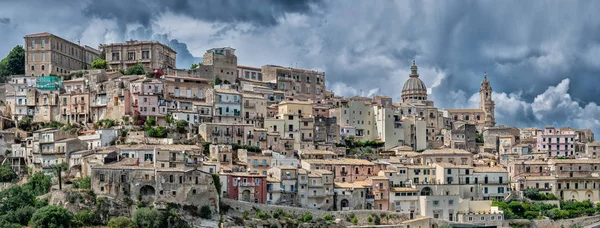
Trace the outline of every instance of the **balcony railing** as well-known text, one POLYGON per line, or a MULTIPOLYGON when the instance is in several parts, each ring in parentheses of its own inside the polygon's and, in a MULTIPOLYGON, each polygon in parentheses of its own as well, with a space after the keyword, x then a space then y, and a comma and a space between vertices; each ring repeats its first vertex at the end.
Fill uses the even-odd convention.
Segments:
POLYGON ((254 135, 250 134, 248 135, 247 136, 248 139, 253 139, 254 137, 254 135))
POLYGON ((226 132, 225 131, 224 136, 230 136, 233 134, 230 132, 226 132))
POLYGON ((303 136, 302 141, 313 141, 313 138, 308 137, 304 137, 303 136))
POLYGON ((243 133, 242 132, 238 132, 237 131, 236 136, 241 137, 243 136, 243 133))
POLYGON ((220 134, 220 132, 218 131, 214 131, 210 134, 214 136, 219 136, 220 134))
POLYGON ((259 141, 266 141, 266 137, 262 136, 264 137, 259 137, 259 141))
POLYGON ((241 182, 237 184, 239 184, 239 186, 246 187, 253 187, 258 186, 253 182, 247 182, 243 183, 245 182, 241 182))
POLYGON ((245 103, 244 106, 246 108, 254 108, 256 105, 253 103, 245 103))

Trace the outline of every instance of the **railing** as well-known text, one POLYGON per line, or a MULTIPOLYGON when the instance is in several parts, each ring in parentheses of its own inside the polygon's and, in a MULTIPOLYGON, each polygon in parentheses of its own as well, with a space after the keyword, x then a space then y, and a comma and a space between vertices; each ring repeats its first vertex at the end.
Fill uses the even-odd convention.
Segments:
POLYGON ((266 141, 266 137, 262 136, 264 137, 259 137, 259 141, 266 141))
POLYGON ((236 132, 236 136, 241 137, 243 136, 243 133, 241 132, 236 132))
POLYGON ((253 182, 244 182, 246 183, 242 182, 237 183, 240 185, 238 186, 247 187, 253 187, 258 186, 253 182))
POLYGON ((341 171, 340 174, 342 176, 347 176, 348 174, 348 172, 346 171, 341 171))
POLYGON ((214 136, 219 136, 220 134, 220 132, 218 131, 214 131, 210 134, 214 136))
POLYGON ((253 103, 245 103, 244 106, 246 108, 254 108, 255 106, 255 104, 253 103))
POLYGON ((230 132, 226 132, 225 131, 224 136, 230 136, 233 134, 230 132))
POLYGON ((303 136, 302 141, 313 141, 313 139, 312 138, 304 137, 303 136))
POLYGON ((250 134, 248 135, 247 136, 248 139, 253 139, 254 137, 254 135, 250 134))

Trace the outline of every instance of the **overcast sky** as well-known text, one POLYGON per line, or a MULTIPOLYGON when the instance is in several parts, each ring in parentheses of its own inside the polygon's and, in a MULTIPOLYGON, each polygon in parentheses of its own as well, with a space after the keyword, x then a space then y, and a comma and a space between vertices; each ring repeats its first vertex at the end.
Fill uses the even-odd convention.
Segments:
POLYGON ((194 62, 198 62, 206 49, 228 46, 235 48, 239 64, 259 67, 265 64, 273 64, 326 71, 327 89, 342 95, 388 95, 397 101, 404 81, 408 78, 410 62, 415 58, 422 79, 431 90, 430 98, 441 108, 477 108, 479 87, 485 71, 492 84, 496 106, 497 123, 521 127, 568 126, 579 128, 590 128, 600 134, 600 52, 600 1, 364 1, 348 0, 330 1, 222 0, 208 1, 176 0, 170 1, 134 0, 84 1, 1 0, 0 5, 0 52, 3 56, 14 46, 23 43, 23 35, 47 31, 69 40, 96 47, 99 43, 120 42, 131 39, 151 39, 167 43, 178 51, 177 62, 179 68, 187 68, 194 62))

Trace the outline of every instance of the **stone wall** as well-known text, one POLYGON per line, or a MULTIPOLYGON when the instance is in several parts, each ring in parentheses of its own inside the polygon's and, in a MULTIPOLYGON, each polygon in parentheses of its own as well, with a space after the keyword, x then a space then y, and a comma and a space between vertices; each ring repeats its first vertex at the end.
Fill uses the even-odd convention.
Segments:
MULTIPOLYGON (((388 220, 390 224, 397 224, 409 220, 409 213, 401 213, 389 211, 365 210, 341 211, 327 211, 304 208, 275 205, 258 204, 222 198, 221 202, 230 206, 231 208, 226 214, 233 217, 242 217, 243 212, 247 211, 252 213, 253 209, 258 209, 271 215, 279 209, 294 215, 291 217, 298 217, 307 213, 311 213, 314 219, 320 218, 327 214, 333 215, 335 219, 340 219, 346 222, 346 218, 355 215, 358 219, 358 224, 368 224, 368 217, 374 214, 379 216, 386 215, 393 216, 396 218, 388 220)), ((386 223, 386 219, 381 219, 382 223, 386 223)))
POLYGON ((571 219, 567 219, 555 221, 548 219, 541 220, 537 220, 533 221, 531 227, 534 228, 559 228, 564 227, 566 228, 571 227, 574 225, 579 225, 583 227, 596 223, 600 223, 600 215, 595 216, 583 217, 571 219))

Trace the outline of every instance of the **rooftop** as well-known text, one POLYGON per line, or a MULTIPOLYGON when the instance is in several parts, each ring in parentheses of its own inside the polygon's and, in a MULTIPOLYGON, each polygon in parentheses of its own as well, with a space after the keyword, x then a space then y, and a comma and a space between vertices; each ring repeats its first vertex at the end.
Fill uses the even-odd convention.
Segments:
POLYGON ((375 164, 369 161, 361 159, 342 158, 340 159, 303 159, 302 162, 305 162, 310 164, 319 165, 375 165, 375 164))
POLYGON ((466 165, 457 165, 449 163, 434 163, 441 167, 446 168, 473 168, 472 166, 466 165))
POLYGON ((300 153, 298 154, 307 155, 336 155, 336 153, 331 151, 321 150, 306 149, 302 149, 298 151, 300 153))
POLYGON ((428 149, 421 153, 424 155, 472 155, 472 153, 465 150, 459 149, 428 149))
POLYGON ((488 173, 505 173, 509 172, 505 169, 501 167, 497 166, 493 167, 475 167, 473 168, 473 172, 488 173))
POLYGON ((335 188, 364 188, 370 186, 370 184, 365 181, 355 181, 351 183, 343 182, 334 182, 335 188))
POLYGON ((591 164, 600 163, 600 159, 553 159, 552 158, 551 163, 558 164, 591 164))

